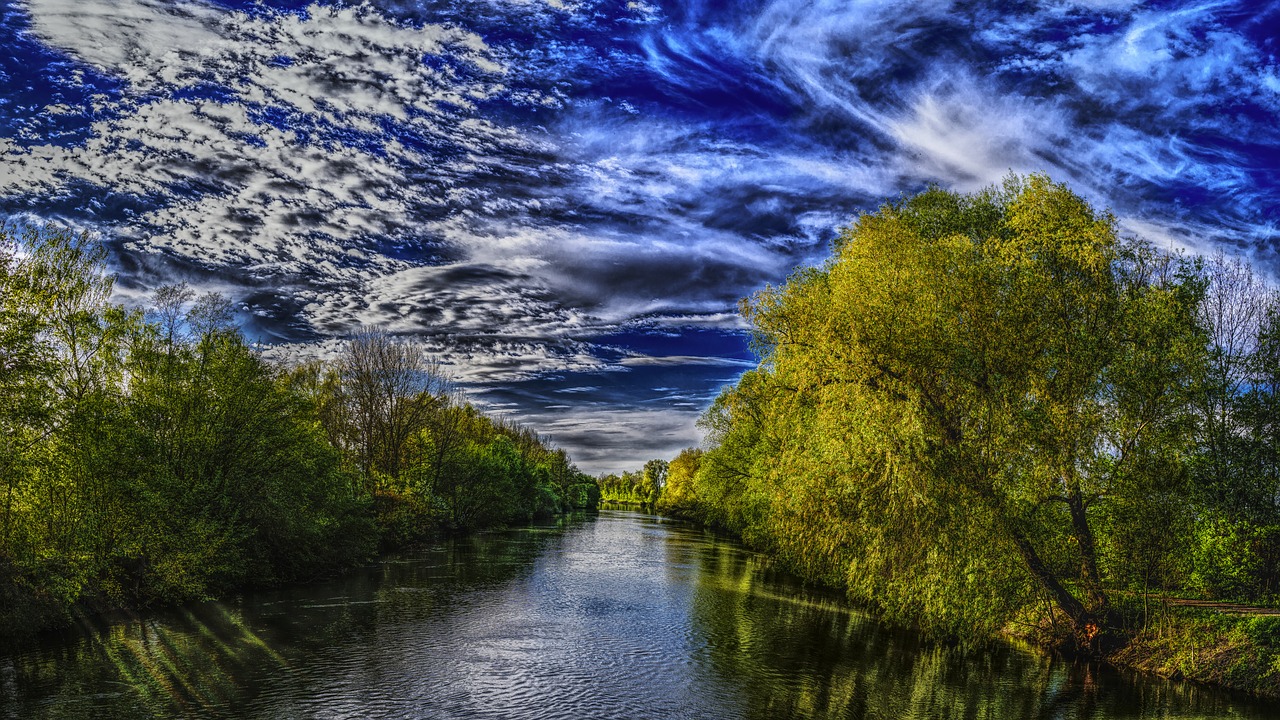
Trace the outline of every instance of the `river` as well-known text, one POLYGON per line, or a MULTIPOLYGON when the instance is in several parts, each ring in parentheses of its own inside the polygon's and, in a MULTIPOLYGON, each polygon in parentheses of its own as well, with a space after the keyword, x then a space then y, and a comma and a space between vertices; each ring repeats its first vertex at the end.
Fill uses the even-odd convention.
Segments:
POLYGON ((0 717, 7 718, 603 718, 935 718, 978 719, 1260 718, 1280 716, 1280 708, 1250 698, 1009 648, 969 651, 922 641, 911 632, 887 627, 828 591, 804 587, 763 558, 733 542, 685 524, 635 512, 605 511, 596 516, 546 526, 477 534, 329 580, 170 612, 98 620, 0 658, 0 717))

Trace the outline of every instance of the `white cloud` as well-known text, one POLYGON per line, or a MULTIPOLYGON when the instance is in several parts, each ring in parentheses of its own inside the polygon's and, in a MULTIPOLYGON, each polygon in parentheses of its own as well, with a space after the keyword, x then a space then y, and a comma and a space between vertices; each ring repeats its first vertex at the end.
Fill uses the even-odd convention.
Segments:
POLYGON ((745 368, 751 368, 757 365, 757 361, 708 356, 673 355, 665 356, 632 355, 619 361, 622 366, 629 367, 666 367, 707 366, 745 368))
POLYGON ((648 458, 669 459, 675 457, 683 448, 700 444, 703 433, 695 426, 700 414, 699 409, 673 406, 655 409, 641 408, 599 408, 578 406, 568 409, 556 408, 518 413, 514 419, 537 429, 560 446, 573 448, 573 459, 582 471, 592 474, 637 470, 648 458))
POLYGON ((1011 171, 1021 173, 1051 170, 1047 156, 1065 141, 1071 130, 1069 122, 1052 103, 996 93, 984 89, 972 80, 961 75, 952 79, 944 86, 924 91, 915 99, 907 113, 889 123, 889 131, 908 155, 907 168, 914 175, 945 180, 950 185, 969 191, 991 184, 1011 171))
MULTIPOLYGON (((754 16, 696 4, 671 8, 670 19, 651 3, 609 4, 596 0, 466 0, 447 9, 404 3, 338 8, 317 4, 296 13, 234 12, 207 1, 28 0, 29 34, 122 82, 120 90, 44 103, 46 126, 87 124, 63 138, 32 119, 0 141, 0 194, 18 205, 34 196, 89 206, 108 195, 132 197, 134 214, 111 228, 119 248, 206 267, 273 297, 259 314, 280 313, 302 333, 337 337, 366 324, 420 337, 472 386, 566 373, 645 372, 723 361, 712 357, 618 355, 583 341, 615 331, 696 326, 741 329, 735 299, 823 256, 832 230, 881 200, 932 182, 970 191, 1010 172, 1047 171, 1118 214, 1126 230, 1197 252, 1223 243, 1266 244, 1275 237, 1274 193, 1250 147, 1277 147, 1276 129, 1228 108, 1280 112, 1275 58, 1220 20, 1220 3, 1163 8, 1119 0, 1064 0, 1016 9, 933 0, 911 4, 878 0, 769 0, 754 16), (535 38, 489 46, 480 32, 513 21, 535 38), (721 108, 706 95, 739 90, 742 104, 721 108), (393 12, 435 17, 435 22, 396 21, 393 12)), ((655 441, 632 430, 688 432, 698 393, 670 400, 679 423, 631 413, 582 415, 549 391, 534 404, 557 412, 540 417, 590 448, 592 423, 619 423, 617 443, 636 443, 636 451, 600 450, 591 462, 632 463, 639 454, 670 455, 688 441, 655 441)), ((576 409, 600 395, 571 393, 576 409)))
MULTIPOLYGON (((1142 109, 1170 118, 1188 120, 1199 125, 1200 119, 1188 116, 1194 109, 1219 104, 1225 99, 1238 101, 1258 94, 1263 81, 1258 72, 1261 59, 1256 48, 1242 34, 1218 26, 1214 16, 1223 3, 1208 3, 1167 10, 1136 11, 1129 15, 1121 31, 1102 34, 1084 34, 1074 39, 1075 47, 1060 55, 1061 67, 1084 92, 1117 109, 1142 109)), ((1216 123, 1222 118, 1203 118, 1216 123)))
MULTIPOLYGON (((459 337, 408 335, 417 341, 425 354, 439 363, 446 376, 471 394, 480 393, 497 383, 508 384, 545 376, 552 373, 593 373, 622 371, 619 366, 607 364, 594 355, 590 344, 574 341, 550 342, 488 336, 475 338, 459 337)), ((282 361, 331 360, 340 356, 345 339, 330 338, 325 340, 303 343, 277 343, 266 347, 266 356, 282 361)))
MULTIPOLYGON (((477 34, 437 25, 401 26, 367 10, 310 6, 304 16, 289 14, 250 16, 195 2, 162 3, 149 0, 32 0, 28 5, 32 32, 44 41, 127 81, 129 89, 110 119, 93 123, 88 141, 79 146, 0 146, 8 172, 0 188, 5 194, 59 194, 72 183, 87 183, 115 192, 170 198, 138 219, 147 227, 135 233, 140 249, 162 249, 200 262, 247 268, 256 273, 308 273, 332 280, 358 280, 370 271, 366 263, 353 263, 350 256, 373 238, 408 226, 412 215, 446 203, 448 189, 458 177, 490 163, 486 156, 496 149, 524 143, 518 133, 460 113, 499 91, 501 69, 477 34), (450 166, 381 134, 378 118, 389 118, 420 138, 428 138, 462 157, 450 166), (180 92, 210 87, 230 94, 234 102, 176 98, 180 92), (280 129, 254 115, 255 108, 293 113, 292 129, 280 129), (421 60, 427 55, 445 55, 473 70, 465 79, 450 64, 436 70, 421 60), (363 149, 323 135, 363 131, 375 148, 363 149), (435 185, 414 183, 406 169, 437 165, 435 185)), ((367 254, 363 257, 382 266, 373 272, 398 271, 404 264, 367 254)))

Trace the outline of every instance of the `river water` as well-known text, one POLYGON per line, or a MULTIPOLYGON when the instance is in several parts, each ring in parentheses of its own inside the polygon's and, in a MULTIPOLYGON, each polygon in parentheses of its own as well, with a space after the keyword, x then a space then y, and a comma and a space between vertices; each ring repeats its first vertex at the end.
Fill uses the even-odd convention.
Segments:
POLYGON ((1087 664, 1066 662, 1011 648, 968 652, 922 641, 910 632, 886 627, 829 592, 806 588, 738 544, 687 525, 639 513, 607 511, 557 525, 479 534, 323 582, 165 613, 100 621, 0 659, 0 718, 626 718, 1032 718, 1059 719, 1280 717, 1280 707, 1234 695, 1087 664))

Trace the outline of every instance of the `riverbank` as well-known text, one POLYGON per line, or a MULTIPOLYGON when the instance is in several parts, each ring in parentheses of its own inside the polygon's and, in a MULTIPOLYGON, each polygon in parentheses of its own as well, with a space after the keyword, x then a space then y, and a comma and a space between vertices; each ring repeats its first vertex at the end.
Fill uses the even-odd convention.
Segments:
POLYGON ((232 301, 215 293, 198 296, 185 284, 156 288, 149 307, 115 305, 104 249, 59 227, 0 228, 0 601, 0 634, 20 637, 109 609, 139 610, 227 596, 247 587, 273 586, 324 576, 435 533, 489 527, 597 504, 600 489, 567 456, 536 431, 484 413, 464 399, 418 341, 370 328, 356 332, 325 360, 268 356, 236 326, 232 301))
MULTIPOLYGON (((1232 603, 1153 596, 1145 599, 1139 594, 1120 591, 1110 593, 1112 627, 1102 630, 1111 637, 1083 654, 1119 668, 1246 693, 1269 699, 1280 699, 1280 610, 1232 603)), ((1064 619, 1056 627, 1049 623, 1016 624, 1005 627, 1001 634, 1046 652, 1079 656, 1064 619)))
MULTIPOLYGON (((458 528, 449 524, 449 519, 437 510, 410 498, 382 495, 369 504, 369 513, 359 525, 360 530, 341 538, 345 546, 327 554, 328 563, 307 565, 303 573, 250 579, 196 595, 184 597, 165 597, 157 595, 112 593, 97 584, 84 585, 75 601, 68 602, 57 595, 57 585, 48 578, 31 578, 23 574, 11 563, 0 561, 0 650, 13 650, 28 644, 44 634, 60 632, 103 616, 159 612, 233 597, 245 592, 306 586, 339 577, 385 558, 429 547, 442 541, 461 539, 477 533, 529 522, 555 522, 596 508, 567 507, 556 513, 541 513, 515 518, 504 518, 487 525, 458 528)), ((132 586, 145 588, 143 578, 133 578, 132 586)), ((115 578, 117 588, 123 579, 115 578)))
POLYGON ((1280 699, 1280 617, 1228 614, 1219 611, 1172 606, 1148 623, 1147 627, 1129 635, 1127 643, 1106 657, 1112 664, 1154 674, 1164 678, 1189 680, 1201 684, 1243 691, 1268 699, 1280 699))
MULTIPOLYGON (((1100 661, 1119 669, 1149 674, 1158 677, 1244 693, 1270 700, 1280 700, 1280 609, 1274 613, 1232 612, 1233 604, 1192 601, 1143 603, 1139 596, 1117 593, 1113 600, 1113 615, 1119 626, 1111 629, 1113 640, 1110 649, 1083 658, 1100 661)), ((996 634, 1018 645, 1050 655, 1080 657, 1080 653, 1069 649, 1063 628, 1044 624, 1010 624, 996 634)), ((849 594, 849 586, 831 582, 831 576, 819 576, 797 563, 786 561, 768 548, 754 546, 800 579, 849 594)), ((660 503, 657 511, 665 517, 689 522, 752 547, 741 535, 714 524, 707 523, 686 507, 683 511, 665 511, 660 503)), ((850 594, 850 599, 876 612, 874 605, 850 594)))
POLYGON ((1011 632, 1031 634, 1044 647, 1275 697, 1275 653, 1268 622, 1129 608, 1123 594, 1138 589, 1194 597, 1271 604, 1280 599, 1280 431, 1280 298, 1243 259, 1184 257, 1120 232, 1111 214, 1043 175, 1031 174, 971 194, 932 188, 860 216, 833 241, 832 257, 752 295, 740 304, 759 363, 719 394, 699 421, 705 444, 599 484, 634 491, 657 488, 656 503, 722 526, 810 579, 835 584, 891 622, 915 625, 928 635, 975 644, 1011 632))
POLYGON ((654 512, 654 506, 650 503, 636 500, 622 499, 614 499, 602 498, 600 505, 600 509, 637 510, 641 510, 654 512))

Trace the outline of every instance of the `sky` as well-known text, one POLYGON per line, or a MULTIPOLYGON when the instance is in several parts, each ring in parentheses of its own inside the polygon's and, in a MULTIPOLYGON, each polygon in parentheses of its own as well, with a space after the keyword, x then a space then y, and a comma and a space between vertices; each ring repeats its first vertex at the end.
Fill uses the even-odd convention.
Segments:
POLYGON ((234 299, 245 334, 281 358, 331 354, 350 333, 373 326, 422 343, 477 405, 549 435, 588 473, 631 469, 701 441, 696 420, 719 390, 755 364, 737 301, 829 256, 831 238, 860 212, 934 184, 962 191, 978 190, 1010 173, 1044 172, 1117 216, 1123 230, 1174 250, 1243 253, 1267 276, 1280 269, 1280 2, 1139 3, 1105 0, 1032 3, 859 0, 650 1, 536 0, 368 1, 0 0, 0 220, 60 223, 95 234, 110 250, 118 301, 141 305, 157 287, 178 281, 234 299))

